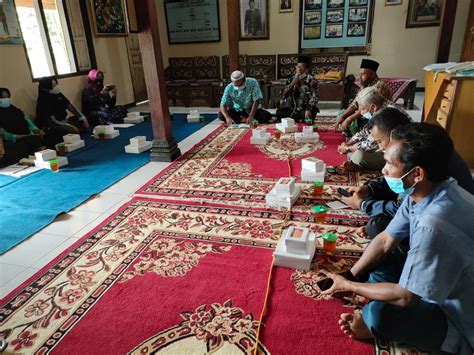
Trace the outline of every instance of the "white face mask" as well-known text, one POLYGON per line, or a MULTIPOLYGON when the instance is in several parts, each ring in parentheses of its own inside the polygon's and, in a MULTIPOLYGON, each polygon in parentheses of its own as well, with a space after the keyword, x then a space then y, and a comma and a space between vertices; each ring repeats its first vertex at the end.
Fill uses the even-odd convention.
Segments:
POLYGON ((60 89, 59 85, 55 86, 52 90, 49 90, 49 93, 54 94, 59 94, 61 92, 60 89))

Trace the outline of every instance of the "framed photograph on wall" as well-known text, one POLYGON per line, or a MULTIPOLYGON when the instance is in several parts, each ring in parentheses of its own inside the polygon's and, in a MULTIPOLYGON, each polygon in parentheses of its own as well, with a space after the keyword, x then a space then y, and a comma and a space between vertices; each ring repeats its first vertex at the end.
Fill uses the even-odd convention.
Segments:
POLYGON ((400 5, 402 4, 402 0, 385 0, 385 6, 396 5, 400 5))
POLYGON ((439 26, 440 22, 441 14, 443 6, 443 0, 420 1, 416 0, 409 0, 408 11, 407 15, 406 28, 420 27, 435 26, 439 26))
POLYGON ((335 25, 326 25, 325 37, 328 38, 338 38, 343 36, 343 26, 342 24, 339 24, 335 25))
POLYGON ((319 39, 321 36, 321 27, 319 26, 305 26, 304 31, 304 38, 307 39, 319 39))
POLYGON ((360 8, 350 8, 349 11, 349 21, 354 22, 365 22, 367 19, 367 9, 366 7, 362 7, 360 8))
POLYGON ((361 37, 365 36, 366 33, 365 28, 365 23, 350 23, 348 24, 347 35, 349 37, 361 37))
POLYGON ((20 26, 18 20, 14 2, 13 0, 4 0, 0 2, 0 44, 20 44, 23 42, 21 32, 20 26))
POLYGON ((322 8, 322 0, 304 0, 304 11, 319 10, 322 8))
POLYGON ((321 11, 308 11, 304 13, 304 25, 309 25, 320 24, 321 22, 321 11))
POLYGON ((96 36, 126 36, 127 32, 126 29, 126 25, 122 0, 90 0, 92 15, 92 24, 96 36))
POLYGON ((168 40, 169 44, 201 43, 204 42, 220 42, 219 0, 165 0, 164 5, 168 40))
POLYGON ((281 13, 289 12, 293 12, 292 1, 293 0, 280 0, 279 11, 281 13))
POLYGON ((260 40, 269 38, 268 13, 268 0, 239 0, 240 36, 240 40, 260 40))

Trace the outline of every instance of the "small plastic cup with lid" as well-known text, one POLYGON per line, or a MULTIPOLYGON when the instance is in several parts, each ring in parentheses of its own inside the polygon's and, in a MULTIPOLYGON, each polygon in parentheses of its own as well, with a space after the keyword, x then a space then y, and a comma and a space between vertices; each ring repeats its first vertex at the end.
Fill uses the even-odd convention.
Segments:
POLYGON ((58 152, 62 154, 66 153, 66 147, 65 143, 59 143, 57 146, 57 148, 58 152))
POLYGON ((56 160, 50 160, 50 163, 49 161, 51 168, 51 169, 53 172, 57 172, 59 168, 59 166, 56 160))
POLYGON ((255 119, 251 121, 252 127, 254 129, 258 127, 259 121, 255 119))
POLYGON ((313 181, 312 187, 313 185, 313 195, 314 197, 322 195, 324 191, 323 186, 324 188, 324 182, 318 181, 314 182, 313 181))
POLYGON ((335 233, 331 232, 326 232, 321 235, 323 242, 323 248, 325 252, 329 255, 333 255, 335 253, 337 244, 338 237, 335 233))
POLYGON ((277 130, 274 132, 275 139, 279 140, 281 137, 281 131, 277 130))
POLYGON ((317 205, 313 207, 313 212, 315 216, 315 222, 320 224, 325 223, 327 212, 327 207, 326 207, 322 205, 317 205))

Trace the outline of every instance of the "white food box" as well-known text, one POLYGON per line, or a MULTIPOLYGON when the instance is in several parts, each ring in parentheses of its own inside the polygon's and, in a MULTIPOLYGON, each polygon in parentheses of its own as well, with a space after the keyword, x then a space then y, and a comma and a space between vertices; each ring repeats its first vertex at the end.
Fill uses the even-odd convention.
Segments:
POLYGON ((304 181, 312 182, 319 181, 324 182, 325 180, 326 168, 324 164, 324 169, 320 172, 314 172, 310 170, 302 169, 301 174, 301 180, 304 181))
POLYGON ((124 118, 124 123, 139 123, 144 122, 144 117, 139 115, 135 116, 128 116, 124 118))
POLYGON ((113 134, 114 130, 115 131, 113 126, 111 125, 99 125, 94 128, 94 134, 99 134, 96 132, 105 132, 105 134, 113 134))
POLYGON ((282 118, 281 121, 281 125, 285 127, 293 127, 295 126, 295 122, 294 119, 290 118, 282 118))
POLYGON ((64 136, 63 135, 63 139, 64 143, 75 143, 79 141, 80 141, 80 135, 76 134, 68 134, 64 136))
POLYGON ((299 132, 296 132, 295 135, 295 142, 298 143, 315 143, 319 141, 319 134, 316 132, 315 132, 311 134, 307 134, 299 132))
POLYGON ((50 160, 54 159, 58 156, 57 155, 55 150, 47 149, 35 153, 36 160, 40 162, 46 162, 50 160))
POLYGON ((197 118, 195 117, 199 118, 200 114, 199 114, 198 110, 190 110, 188 116, 189 117, 193 117, 197 118))
POLYGON ((125 152, 128 153, 135 154, 139 154, 152 148, 152 142, 150 141, 146 141, 144 142, 140 142, 139 145, 129 145, 125 146, 125 152))
POLYGON ((291 226, 286 230, 285 239, 284 237, 286 249, 289 252, 299 254, 306 254, 306 249, 309 233, 309 228, 302 228, 291 226))
MULTIPOLYGON (((51 166, 50 161, 41 161, 35 160, 34 162, 36 167, 42 168, 49 169, 51 170, 51 166)), ((50 160, 56 160, 59 168, 63 166, 68 165, 68 159, 65 157, 59 156, 52 159, 50 160)))
POLYGON ((316 248, 316 237, 314 233, 309 233, 307 242, 306 247, 306 254, 300 254, 289 252, 286 247, 283 235, 278 244, 274 253, 275 265, 289 268, 306 270, 310 269, 312 260, 314 256, 316 248))
POLYGON ((141 117, 140 112, 136 111, 138 112, 129 112, 127 113, 127 117, 140 117, 140 115, 141 117))
POLYGON ((274 188, 278 193, 290 195, 293 191, 295 187, 295 178, 280 178, 277 182, 274 188))
POLYGON ((301 191, 300 186, 296 186, 291 194, 282 194, 276 191, 275 187, 267 194, 265 199, 267 204, 272 207, 281 207, 285 208, 290 209, 291 207, 296 201, 300 195, 301 191))
POLYGON ((263 137, 253 137, 255 136, 250 137, 250 143, 252 144, 259 145, 263 145, 268 144, 268 143, 272 138, 270 133, 265 133, 265 136, 263 137))
POLYGON ((253 129, 252 132, 252 137, 259 138, 265 138, 267 134, 267 133, 266 129, 262 128, 258 129, 253 129))
POLYGON ((284 133, 290 133, 297 132, 297 126, 284 126, 283 124, 279 123, 275 125, 276 129, 284 133))
POLYGON ((118 137, 120 134, 118 130, 114 130, 112 126, 97 126, 96 127, 94 131, 94 137, 97 139, 101 138, 99 136, 100 129, 97 129, 97 127, 107 127, 107 130, 105 130, 105 139, 112 139, 118 137), (110 129, 108 128, 110 127, 110 129))
POLYGON ((321 160, 316 157, 308 157, 310 158, 306 158, 302 159, 302 169, 303 169, 311 171, 315 173, 319 173, 324 171, 324 165, 325 167, 324 161, 321 160))
POLYGON ((146 136, 137 136, 135 137, 130 139, 130 145, 135 146, 137 146, 141 144, 141 143, 146 141, 146 136))
POLYGON ((311 126, 303 126, 302 134, 303 133, 309 134, 311 133, 312 135, 313 131, 313 127, 311 126))
POLYGON ((67 152, 71 152, 79 149, 85 146, 85 141, 83 140, 80 140, 70 143, 63 142, 65 143, 59 143, 55 145, 56 150, 59 151, 58 147, 60 144, 64 144, 66 153, 67 152))

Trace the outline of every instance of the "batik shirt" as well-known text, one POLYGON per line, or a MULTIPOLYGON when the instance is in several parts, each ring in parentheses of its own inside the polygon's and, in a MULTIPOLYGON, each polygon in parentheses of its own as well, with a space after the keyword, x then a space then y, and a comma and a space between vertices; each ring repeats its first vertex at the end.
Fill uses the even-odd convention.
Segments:
MULTIPOLYGON (((381 80, 377 77, 374 80, 366 86, 360 87, 362 88, 371 87, 375 87, 383 97, 389 101, 390 101, 392 100, 392 96, 389 88, 387 84, 386 84, 381 80)), ((359 108, 358 102, 360 99, 360 95, 361 91, 360 89, 357 95, 350 105, 352 107, 356 110, 360 109, 359 108)))
POLYGON ((317 86, 317 81, 315 81, 313 75, 307 74, 301 81, 300 85, 293 87, 289 84, 294 80, 295 76, 289 77, 286 83, 286 87, 282 91, 282 95, 285 101, 284 107, 287 107, 296 111, 294 112, 309 111, 313 111, 317 109, 317 105, 319 100, 317 86))
POLYGON ((398 240, 409 238, 410 249, 399 280, 400 286, 428 302, 437 304, 446 315, 448 324, 447 332, 441 350, 451 353, 462 354, 473 354, 474 348, 474 197, 458 185, 455 180, 451 178, 441 183, 429 194, 416 204, 411 197, 405 198, 393 219, 386 230, 391 237, 398 240))
POLYGON ((228 108, 233 108, 237 111, 244 111, 250 113, 253 103, 258 100, 258 108, 262 108, 261 101, 263 97, 259 84, 257 80, 253 78, 245 78, 244 90, 239 90, 231 83, 227 85, 224 91, 220 104, 228 108))
MULTIPOLYGON (((369 129, 368 129, 366 124, 362 129, 362 130, 356 133, 350 140, 355 143, 356 148, 362 151, 367 152, 375 152, 379 150, 378 143, 374 141, 369 129)), ((387 107, 394 108, 398 110, 402 113, 408 116, 408 114, 399 106, 393 103, 384 103, 381 109, 387 107)))

